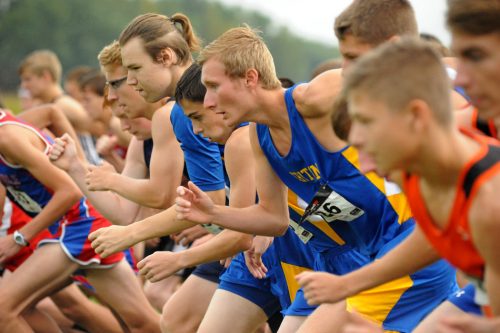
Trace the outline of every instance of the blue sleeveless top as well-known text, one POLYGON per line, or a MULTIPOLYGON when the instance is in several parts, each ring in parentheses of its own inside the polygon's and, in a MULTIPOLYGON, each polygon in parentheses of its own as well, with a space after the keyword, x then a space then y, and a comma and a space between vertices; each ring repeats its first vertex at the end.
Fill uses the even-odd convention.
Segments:
MULTIPOLYGON (((172 109, 170 118, 176 138, 179 142, 184 154, 185 163, 187 170, 189 179, 204 191, 214 191, 222 189, 225 187, 223 164, 219 147, 216 143, 211 143, 200 135, 196 135, 193 131, 191 122, 189 118, 185 116, 181 106, 176 103, 172 109)), ((165 158, 169 158, 167 155, 165 158)))
POLYGON ((343 252, 351 247, 363 254, 373 258, 386 243, 414 224, 406 199, 397 186, 372 173, 364 174, 360 172, 357 150, 349 145, 336 152, 330 152, 324 149, 307 126, 298 110, 292 97, 295 86, 285 91, 285 100, 290 123, 292 137, 290 150, 286 156, 281 156, 274 145, 268 126, 260 124, 256 125, 259 143, 271 166, 280 178, 300 199, 298 204, 304 208, 311 202, 322 185, 328 185, 333 191, 318 211, 300 225, 311 234, 309 242, 317 251, 337 250, 343 252))
POLYGON ((151 137, 150 139, 143 140, 143 155, 145 164, 148 170, 150 169, 150 164, 152 153, 154 143, 151 137))

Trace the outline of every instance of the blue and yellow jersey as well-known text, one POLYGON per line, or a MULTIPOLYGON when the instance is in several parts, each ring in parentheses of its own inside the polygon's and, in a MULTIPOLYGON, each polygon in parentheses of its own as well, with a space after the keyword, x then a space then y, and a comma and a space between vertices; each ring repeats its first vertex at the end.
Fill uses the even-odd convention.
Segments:
POLYGON ((297 205, 303 208, 314 199, 315 195, 322 186, 327 185, 332 191, 328 199, 317 212, 300 225, 311 234, 308 241, 316 250, 323 251, 336 248, 343 253, 347 248, 354 248, 362 254, 373 258, 382 247, 386 243, 414 224, 407 201, 397 186, 376 175, 375 173, 363 174, 359 168, 358 152, 354 147, 348 146, 339 151, 329 152, 322 147, 308 128, 296 107, 292 97, 293 87, 286 91, 285 97, 292 135, 292 143, 289 153, 285 156, 281 156, 274 146, 268 126, 257 124, 257 132, 261 148, 275 172, 290 189, 304 200, 297 205))
MULTIPOLYGON (((274 171, 291 190, 289 203, 291 214, 309 216, 299 224, 292 226, 303 243, 310 244, 316 258, 314 269, 343 274, 379 258, 396 246, 410 233, 415 225, 407 200, 398 187, 373 173, 363 174, 360 170, 358 151, 349 145, 336 152, 330 152, 324 149, 309 129, 298 111, 292 98, 293 87, 286 91, 285 97, 292 135, 290 150, 286 156, 281 156, 275 147, 267 126, 257 124, 257 133, 260 145, 274 171)), ((409 332, 433 309, 445 299, 456 287, 453 269, 442 260, 410 275, 364 292, 347 299, 347 307, 382 324, 386 330, 409 332)))
MULTIPOLYGON (((288 203, 290 218, 290 227, 283 236, 275 238, 270 250, 274 251, 276 258, 276 265, 273 269, 274 277, 274 283, 272 283, 273 292, 280 295, 280 299, 284 310, 295 300, 296 294, 300 287, 294 277, 302 272, 313 270, 315 265, 315 255, 312 250, 312 248, 301 240, 303 231, 297 227, 303 212, 297 205, 298 196, 290 190, 288 190, 288 203)), ((313 311, 315 307, 311 307, 311 312, 313 311)))
MULTIPOLYGON (((295 233, 293 229, 289 228, 283 237, 275 237, 273 242, 263 255, 262 260, 264 264, 268 269, 267 276, 263 279, 257 279, 251 275, 246 266, 244 257, 242 253, 238 254, 232 261, 228 269, 221 277, 222 281, 231 283, 232 285, 224 284, 223 289, 236 293, 241 296, 248 299, 252 299, 250 295, 238 290, 237 285, 242 285, 260 290, 261 293, 268 295, 268 301, 263 303, 270 304, 270 299, 276 297, 279 301, 282 311, 286 311, 294 301, 300 287, 295 278, 296 275, 304 271, 313 270, 316 257, 311 247, 303 243, 295 233)), ((290 208, 290 215, 291 225, 296 224, 300 219, 300 215, 290 208)), ((315 306, 310 306, 300 315, 309 315, 314 311, 315 306)), ((292 201, 292 206, 297 196, 289 190, 289 197, 292 201)))

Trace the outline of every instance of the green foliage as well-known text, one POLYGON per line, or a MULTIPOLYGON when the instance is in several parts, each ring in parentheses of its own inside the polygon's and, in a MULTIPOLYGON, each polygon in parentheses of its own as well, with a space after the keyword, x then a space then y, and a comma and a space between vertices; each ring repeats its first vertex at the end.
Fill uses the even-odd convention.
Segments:
POLYGON ((237 7, 229 7, 214 1, 200 0, 36 0, 10 0, 10 7, 0 13, 0 62, 2 66, 0 73, 0 91, 15 90, 18 85, 17 68, 20 62, 28 53, 38 49, 51 49, 58 54, 65 70, 78 65, 98 66, 96 57, 102 47, 118 37, 119 33, 132 18, 145 12, 156 12, 168 15, 181 12, 189 16, 197 32, 206 44, 229 28, 246 23, 263 31, 263 35, 275 59, 278 75, 289 77, 296 81, 308 80, 313 69, 320 62, 338 55, 338 51, 332 47, 298 37, 290 32, 286 27, 272 25, 272 19, 257 12, 245 10, 237 7))
POLYGON ((4 94, 0 95, 0 100, 3 104, 5 108, 10 110, 14 112, 14 114, 21 112, 21 107, 19 98, 18 98, 16 93, 6 93, 8 94, 4 94))

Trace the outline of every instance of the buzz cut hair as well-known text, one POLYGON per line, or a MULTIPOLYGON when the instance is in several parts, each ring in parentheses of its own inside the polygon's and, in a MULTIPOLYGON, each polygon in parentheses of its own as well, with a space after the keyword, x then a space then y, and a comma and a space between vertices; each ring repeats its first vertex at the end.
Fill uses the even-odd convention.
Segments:
POLYGON ((450 126, 452 122, 451 101, 451 81, 442 62, 441 57, 435 49, 427 43, 416 38, 402 38, 401 40, 384 44, 364 56, 350 69, 345 78, 342 94, 349 102, 354 95, 361 94, 372 100, 386 105, 393 112, 403 111, 412 100, 422 100, 430 107, 437 122, 444 126, 450 126))

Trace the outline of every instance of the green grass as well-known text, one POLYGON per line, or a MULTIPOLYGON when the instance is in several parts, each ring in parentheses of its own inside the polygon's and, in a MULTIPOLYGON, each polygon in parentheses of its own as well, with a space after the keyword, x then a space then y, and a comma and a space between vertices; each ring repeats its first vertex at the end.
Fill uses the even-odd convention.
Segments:
POLYGON ((0 99, 6 108, 11 110, 16 114, 20 112, 21 110, 19 99, 16 92, 4 92, 0 95, 0 99))

